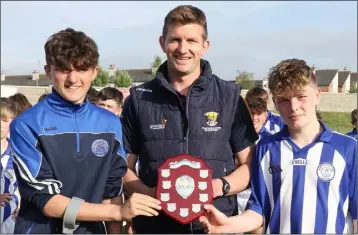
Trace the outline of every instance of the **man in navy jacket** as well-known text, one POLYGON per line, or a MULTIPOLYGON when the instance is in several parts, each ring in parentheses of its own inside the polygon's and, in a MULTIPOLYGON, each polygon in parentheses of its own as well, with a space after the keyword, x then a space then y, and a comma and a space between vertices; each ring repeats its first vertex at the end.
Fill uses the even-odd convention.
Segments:
MULTIPOLYGON (((252 123, 249 111, 244 101, 240 95, 240 87, 220 79, 212 73, 211 67, 208 61, 201 59, 209 47, 206 18, 204 13, 200 9, 190 6, 179 6, 168 13, 164 22, 163 33, 159 40, 163 51, 167 56, 167 61, 160 66, 154 79, 144 84, 130 89, 130 95, 126 101, 122 112, 123 120, 123 137, 129 165, 129 169, 124 178, 126 191, 130 194, 136 192, 154 196, 155 188, 157 184, 157 170, 166 159, 184 153, 202 158, 213 171, 213 184, 214 205, 227 215, 235 215, 237 211, 236 193, 245 190, 249 182, 249 167, 251 147, 258 138, 252 123), (138 155, 140 161, 139 178, 133 173, 138 155), (236 159, 240 165, 235 164, 236 159)), ((138 216, 133 221, 133 227, 136 233, 204 233, 198 220, 184 226, 162 213, 156 217, 146 217, 138 216)))

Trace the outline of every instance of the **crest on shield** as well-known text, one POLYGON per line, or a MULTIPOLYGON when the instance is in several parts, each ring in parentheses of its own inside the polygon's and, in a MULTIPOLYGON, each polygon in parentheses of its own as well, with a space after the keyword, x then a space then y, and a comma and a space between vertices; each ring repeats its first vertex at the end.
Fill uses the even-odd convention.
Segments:
POLYGON ((213 199, 212 178, 212 170, 205 163, 203 159, 185 154, 167 159, 158 170, 158 181, 156 189, 156 196, 162 203, 163 211, 169 216, 183 224, 186 224, 192 222, 204 213, 203 205, 206 204, 211 203, 213 199))

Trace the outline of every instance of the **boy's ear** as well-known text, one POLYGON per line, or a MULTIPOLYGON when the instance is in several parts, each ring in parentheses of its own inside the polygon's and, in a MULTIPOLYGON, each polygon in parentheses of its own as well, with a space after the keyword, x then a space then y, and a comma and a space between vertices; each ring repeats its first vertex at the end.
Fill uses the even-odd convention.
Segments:
POLYGON ((316 95, 315 93, 316 97, 316 106, 320 103, 320 99, 321 89, 317 87, 316 90, 316 95))

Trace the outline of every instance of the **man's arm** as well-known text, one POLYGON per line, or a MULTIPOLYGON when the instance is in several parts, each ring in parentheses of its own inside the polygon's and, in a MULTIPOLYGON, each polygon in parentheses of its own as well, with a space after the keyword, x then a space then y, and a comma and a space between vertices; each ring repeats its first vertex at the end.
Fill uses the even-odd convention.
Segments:
MULTIPOLYGON (((243 191, 248 187, 250 179, 250 164, 253 147, 248 147, 243 150, 235 154, 235 156, 238 162, 239 167, 235 170, 229 175, 223 178, 229 182, 230 186, 230 192, 226 195, 233 195, 243 191), (236 180, 239 179, 241 180, 236 180)), ((221 196, 222 196, 222 188, 223 184, 221 180, 219 179, 213 179, 213 183, 214 197, 221 196)))
MULTIPOLYGON (((107 233, 110 234, 121 234, 122 232, 123 223, 122 221, 116 222, 107 221, 106 223, 105 221, 107 233)), ((102 201, 102 204, 107 204, 122 205, 124 202, 122 196, 120 196, 110 199, 106 199, 102 201)))
MULTIPOLYGON (((252 147, 258 138, 258 136, 254 128, 249 110, 243 98, 240 96, 236 109, 231 130, 230 144, 233 152, 238 163, 238 167, 229 175, 223 178, 229 182, 230 186, 230 191, 228 195, 232 195, 240 192, 246 189, 249 183, 250 175, 250 166, 252 147)), ((213 179, 213 183, 214 197, 222 196, 222 181, 219 179, 213 179)))
POLYGON ((141 181, 135 173, 135 165, 137 161, 137 156, 140 152, 141 144, 142 142, 141 137, 140 126, 137 113, 137 105, 135 94, 133 91, 131 94, 125 101, 122 113, 123 136, 124 146, 127 153, 128 167, 129 168, 125 176, 123 177, 125 189, 126 194, 130 195, 136 192, 141 193, 146 195, 155 196, 155 189, 147 186, 141 181))
POLYGON ((135 167, 137 156, 134 154, 129 153, 128 155, 127 153, 128 165, 128 170, 126 174, 123 178, 124 182, 124 188, 125 192, 129 195, 131 195, 136 192, 137 193, 139 193, 155 197, 155 188, 151 188, 145 185, 138 177, 134 172, 135 172, 135 167))

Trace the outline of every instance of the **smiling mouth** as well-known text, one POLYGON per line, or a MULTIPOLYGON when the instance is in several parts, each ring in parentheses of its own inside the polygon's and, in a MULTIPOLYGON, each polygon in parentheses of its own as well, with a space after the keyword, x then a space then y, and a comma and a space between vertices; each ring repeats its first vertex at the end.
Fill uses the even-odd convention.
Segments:
POLYGON ((65 86, 66 89, 75 90, 79 89, 81 87, 79 86, 65 86))

